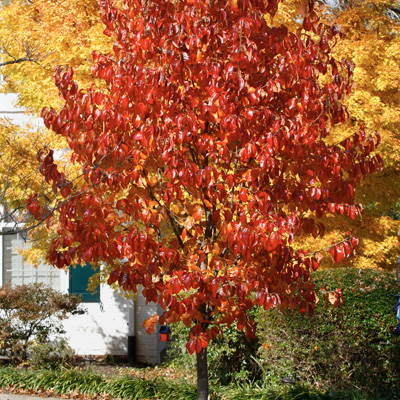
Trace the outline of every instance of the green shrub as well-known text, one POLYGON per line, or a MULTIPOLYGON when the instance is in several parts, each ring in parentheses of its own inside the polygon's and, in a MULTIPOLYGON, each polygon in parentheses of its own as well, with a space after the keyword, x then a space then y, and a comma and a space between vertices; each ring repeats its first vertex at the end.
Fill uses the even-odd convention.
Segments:
POLYGON ((74 350, 68 345, 66 340, 63 338, 54 342, 38 342, 34 341, 29 348, 30 355, 29 360, 29 365, 34 368, 43 368, 54 369, 58 368, 62 365, 70 364, 74 361, 75 357, 74 350))
MULTIPOLYGON (((260 379, 263 371, 260 367, 256 358, 260 344, 257 339, 247 341, 244 333, 236 328, 236 326, 231 327, 224 329, 224 335, 211 342, 207 348, 208 368, 210 381, 224 385, 229 384, 233 382, 238 383, 260 379)), ((185 345, 189 336, 189 330, 183 323, 173 324, 172 331, 173 334, 168 353, 169 362, 180 368, 190 371, 195 375, 196 367, 196 356, 190 356, 186 349, 185 345)))
POLYGON ((189 354, 185 346, 187 339, 189 336, 189 329, 182 323, 175 323, 171 328, 171 340, 168 346, 167 355, 167 360, 166 364, 171 365, 179 370, 186 370, 188 375, 192 374, 193 375, 196 371, 196 357, 189 354))
POLYGON ((259 343, 257 339, 247 340, 245 334, 237 329, 235 325, 228 328, 224 329, 224 336, 218 338, 211 343, 208 353, 209 367, 209 373, 210 379, 225 385, 229 384, 233 382, 237 384, 249 381, 258 380, 262 375, 262 370, 258 364, 257 355, 259 347, 259 343))
MULTIPOLYGON (((286 312, 257 310, 256 315, 258 329, 257 340, 247 342, 243 333, 234 328, 225 329, 223 337, 210 343, 208 348, 209 378, 215 384, 241 384, 246 389, 249 381, 264 381, 275 385, 283 378, 289 376, 307 387, 342 393, 346 391, 347 398, 359 398, 384 398, 382 393, 386 393, 389 398, 399 398, 400 366, 400 342, 393 334, 397 322, 393 310, 396 298, 391 296, 400 292, 400 284, 396 282, 390 273, 373 270, 336 269, 317 271, 313 276, 317 289, 321 289, 320 300, 312 318, 304 317, 295 312, 286 312), (326 306, 322 292, 335 291, 337 287, 343 290, 344 304, 333 309, 331 305, 326 306)), ((189 330, 182 324, 177 324, 172 327, 173 336, 169 351, 169 355, 174 365, 195 374, 196 368, 196 358, 189 355, 185 348, 189 330)))
POLYGON ((332 309, 331 304, 326 307, 322 296, 312 318, 303 317, 296 313, 273 311, 260 313, 258 317, 258 336, 261 343, 260 357, 266 376, 283 377, 289 375, 301 382, 319 386, 341 389, 361 388, 370 394, 375 392, 399 395, 400 369, 400 351, 399 340, 392 334, 397 323, 393 310, 396 299, 391 296, 400 292, 400 286, 389 273, 373 270, 338 269, 318 271, 314 276, 316 287, 327 291, 342 288, 344 304, 332 309))
POLYGON ((54 290, 49 287, 42 284, 30 284, 28 285, 23 285, 13 288, 8 285, 0 286, 0 354, 9 356, 14 363, 16 363, 27 360, 29 349, 33 341, 45 343, 49 342, 50 337, 58 336, 64 333, 63 327, 61 321, 70 315, 85 313, 79 306, 79 297, 66 295, 54 290))

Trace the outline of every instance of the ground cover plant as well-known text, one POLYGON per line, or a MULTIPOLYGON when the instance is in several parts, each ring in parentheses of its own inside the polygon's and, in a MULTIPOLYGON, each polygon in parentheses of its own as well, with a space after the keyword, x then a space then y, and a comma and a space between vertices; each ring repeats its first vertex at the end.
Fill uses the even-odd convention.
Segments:
MULTIPOLYGON (((90 370, 66 369, 56 370, 30 370, 5 367, 0 367, 0 389, 15 393, 38 393, 49 395, 63 395, 69 398, 85 398, 98 400, 114 398, 136 400, 150 399, 155 400, 194 400, 197 396, 195 383, 181 378, 176 379, 160 378, 149 378, 149 369, 145 379, 131 376, 128 370, 124 376, 106 377, 94 373, 90 370)), ((360 391, 339 391, 316 389, 300 385, 292 386, 263 383, 258 383, 249 383, 235 386, 211 385, 210 390, 210 400, 217 400, 304 400, 367 400, 366 396, 360 391)), ((376 398, 376 400, 386 400, 385 396, 376 398)))

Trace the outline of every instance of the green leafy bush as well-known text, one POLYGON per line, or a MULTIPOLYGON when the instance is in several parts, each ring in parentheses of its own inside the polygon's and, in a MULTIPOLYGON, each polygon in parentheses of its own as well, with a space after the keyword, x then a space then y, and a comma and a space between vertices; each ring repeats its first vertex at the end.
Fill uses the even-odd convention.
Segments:
MULTIPOLYGON (((400 380, 400 341, 393 334, 397 322, 393 309, 396 299, 392 296, 400 292, 400 284, 395 281, 392 274, 374 270, 336 269, 317 271, 313 276, 317 289, 320 289, 320 300, 312 318, 304 317, 295 312, 288 312, 258 310, 256 314, 258 329, 257 340, 247 342, 244 334, 233 327, 224 331, 224 337, 210 343, 208 349, 209 375, 212 383, 225 385, 235 383, 247 388, 248 382, 266 382, 275 385, 280 383, 281 378, 289 376, 305 387, 351 393, 356 393, 355 398, 400 398, 399 384, 400 380), (345 303, 335 308, 325 304, 323 293, 335 290, 341 288, 345 303)), ((194 373, 196 358, 189 355, 185 348, 189 330, 182 324, 177 324, 172 327, 173 339, 170 346, 169 354, 174 365, 194 373)))
POLYGON ((237 329, 235 325, 225 329, 223 337, 219 337, 211 343, 208 353, 210 379, 223 385, 227 385, 233 382, 237 384, 259 379, 262 375, 262 370, 259 365, 257 358, 257 354, 259 347, 259 343, 257 339, 247 340, 245 334, 237 329))
POLYGON ((63 338, 54 342, 38 342, 34 341, 29 348, 30 355, 29 360, 29 365, 34 368, 42 368, 55 369, 62 365, 70 364, 74 361, 75 357, 74 351, 68 344, 66 340, 63 338))
POLYGON ((393 334, 396 323, 393 308, 397 298, 391 296, 399 293, 400 285, 390 273, 372 270, 336 269, 319 271, 314 276, 314 282, 322 292, 342 288, 344 303, 333 310, 331 305, 326 306, 322 296, 312 318, 303 317, 296 313, 273 311, 260 313, 258 320, 258 336, 261 343, 260 357, 266 376, 283 377, 289 375, 301 382, 319 386, 339 389, 362 388, 367 392, 392 393, 400 393, 399 385, 400 379, 400 341, 393 334))
MULTIPOLYGON (((257 339, 247 341, 244 333, 236 328, 236 326, 224 329, 224 335, 211 342, 207 348, 209 378, 211 382, 218 383, 224 385, 234 382, 237 383, 260 379, 263 371, 256 358, 260 344, 257 339)), ((168 353, 169 362, 171 362, 179 368, 183 368, 194 373, 196 369, 196 356, 190 356, 186 349, 185 345, 189 336, 189 330, 183 323, 173 324, 172 331, 173 334, 168 353)))
POLYGON ((18 363, 27 359, 29 352, 29 348, 34 341, 48 344, 50 338, 64 333, 63 327, 61 321, 70 315, 85 313, 79 306, 79 297, 60 293, 42 284, 30 284, 28 285, 23 285, 13 288, 8 285, 0 286, 0 354, 9 356, 14 363, 18 363))

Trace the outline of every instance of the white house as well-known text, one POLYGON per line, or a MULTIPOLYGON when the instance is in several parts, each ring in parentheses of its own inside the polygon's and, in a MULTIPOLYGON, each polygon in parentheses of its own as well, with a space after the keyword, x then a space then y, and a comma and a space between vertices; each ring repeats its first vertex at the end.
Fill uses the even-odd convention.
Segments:
MULTIPOLYGON (((64 322, 64 326, 69 343, 78 355, 127 355, 137 362, 153 365, 161 362, 166 350, 166 342, 161 342, 158 329, 152 335, 148 335, 143 327, 143 321, 161 310, 154 304, 146 304, 142 295, 138 294, 136 299, 128 300, 116 293, 107 285, 102 286, 94 293, 87 292, 87 284, 89 276, 95 272, 91 268, 78 266, 67 271, 59 270, 45 264, 40 265, 36 268, 26 263, 17 249, 30 244, 25 243, 21 234, 3 234, 13 226, 3 220, 0 224, 0 285, 7 283, 14 285, 41 282, 49 285, 55 289, 67 293, 76 293, 82 295, 87 314, 74 316, 64 322)), ((41 126, 41 120, 34 119, 12 105, 13 94, 0 94, 0 117, 5 117, 10 119, 15 123, 33 122, 33 126, 41 126)))

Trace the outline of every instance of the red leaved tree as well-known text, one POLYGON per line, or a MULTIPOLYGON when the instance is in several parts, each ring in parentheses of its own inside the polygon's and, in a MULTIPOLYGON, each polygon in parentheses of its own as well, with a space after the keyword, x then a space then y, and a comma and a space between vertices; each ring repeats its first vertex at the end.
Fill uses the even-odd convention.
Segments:
MULTIPOLYGON (((45 109, 42 114, 47 127, 66 138, 72 151, 72 162, 81 164, 85 180, 83 184, 68 181, 58 171, 51 152, 39 154, 43 174, 61 196, 56 210, 59 214, 58 237, 50 244, 49 261, 60 268, 73 262, 103 263, 113 268, 108 281, 134 292, 143 287, 143 294, 149 302, 158 302, 165 311, 161 317, 155 316, 144 323, 150 334, 156 322, 171 324, 180 320, 191 328, 187 346, 190 353, 197 353, 198 399, 206 399, 208 391, 206 351, 209 341, 223 333, 223 327, 235 324, 251 338, 255 333, 255 324, 248 312, 257 305, 267 309, 277 306, 312 314, 316 295, 309 271, 318 269, 320 253, 308 254, 293 247, 298 235, 323 236, 324 226, 317 220, 327 212, 356 216, 361 210, 354 202, 354 190, 362 177, 380 167, 381 159, 372 154, 379 140, 361 130, 340 143, 332 144, 327 138, 334 125, 346 120, 346 111, 341 102, 351 89, 352 66, 344 61, 337 63, 330 55, 331 47, 339 36, 337 26, 327 27, 320 23, 312 0, 303 11, 303 29, 293 34, 285 26, 270 27, 266 21, 277 11, 278 0, 123 0, 119 8, 109 0, 101 0, 101 17, 106 27, 104 34, 116 36, 113 54, 93 54, 93 75, 103 81, 102 89, 94 85, 87 91, 79 90, 73 79, 73 69, 58 68, 53 78, 65 102, 62 110, 45 109)), ((350 237, 333 245, 330 250, 338 263, 355 249, 356 239, 350 237)), ((48 212, 38 199, 31 198, 29 209, 38 219, 48 212)))

